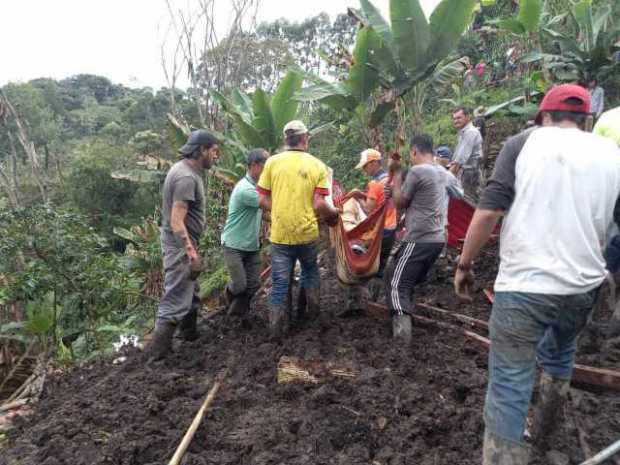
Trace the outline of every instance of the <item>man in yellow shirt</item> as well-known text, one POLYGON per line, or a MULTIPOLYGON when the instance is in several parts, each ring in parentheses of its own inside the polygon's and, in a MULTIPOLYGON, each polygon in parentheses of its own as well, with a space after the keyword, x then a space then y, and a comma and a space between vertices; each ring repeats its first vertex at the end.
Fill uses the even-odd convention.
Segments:
POLYGON ((298 259, 301 266, 301 287, 305 290, 307 306, 307 317, 313 319, 319 315, 320 279, 317 258, 317 243, 319 236, 318 218, 334 223, 338 216, 338 211, 326 202, 325 197, 329 195, 328 174, 326 165, 307 152, 309 147, 309 133, 302 121, 294 120, 283 127, 287 150, 268 159, 257 185, 260 207, 271 212, 271 236, 272 287, 269 317, 270 330, 274 339, 279 339, 288 332, 290 317, 287 305, 291 274, 298 259))

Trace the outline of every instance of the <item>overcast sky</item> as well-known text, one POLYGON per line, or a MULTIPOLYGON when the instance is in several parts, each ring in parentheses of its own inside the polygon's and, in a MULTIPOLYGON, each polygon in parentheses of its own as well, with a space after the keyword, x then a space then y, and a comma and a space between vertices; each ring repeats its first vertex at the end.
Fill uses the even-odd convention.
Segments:
MULTIPOLYGON (((49 77, 61 79, 74 74, 87 73, 102 75, 129 86, 149 86, 158 88, 166 84, 161 65, 160 48, 169 20, 164 0, 0 0, 0 86, 12 81, 26 81, 40 77, 49 77)), ((337 14, 346 12, 348 6, 359 7, 358 0, 263 0, 257 21, 269 21, 284 17, 291 20, 299 21, 322 12, 327 12, 333 19, 337 14)), ((229 22, 228 0, 216 0, 218 7, 217 20, 225 24, 229 22)), ((197 2, 190 0, 170 0, 173 7, 185 10, 197 2)), ((420 0, 428 15, 440 0, 420 0)), ((374 0, 375 4, 380 7, 387 18, 389 0, 374 0)))

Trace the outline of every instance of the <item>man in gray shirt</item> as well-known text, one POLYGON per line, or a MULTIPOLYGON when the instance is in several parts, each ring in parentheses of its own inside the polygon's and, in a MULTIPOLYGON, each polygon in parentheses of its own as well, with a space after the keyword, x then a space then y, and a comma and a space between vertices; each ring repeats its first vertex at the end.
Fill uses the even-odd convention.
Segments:
POLYGON ((403 185, 398 165, 392 169, 398 172, 393 176, 392 188, 385 190, 392 195, 398 210, 405 210, 406 234, 391 264, 386 271, 386 286, 387 302, 392 314, 393 336, 407 343, 411 341, 411 318, 409 314, 412 310, 414 288, 426 278, 428 272, 442 251, 446 238, 445 226, 446 206, 446 193, 454 177, 443 167, 434 162, 433 139, 426 134, 412 137, 410 159, 413 166, 408 172, 403 185))
POLYGON ((452 159, 450 166, 450 170, 459 180, 462 184, 466 195, 473 200, 477 200, 480 180, 480 164, 483 154, 482 148, 483 140, 480 131, 475 127, 471 121, 472 114, 470 109, 466 108, 458 108, 453 115, 453 122, 454 126, 458 131, 458 141, 452 159))
POLYGON ((161 243, 164 260, 164 293, 160 301, 155 331, 150 351, 151 359, 161 359, 170 351, 173 333, 178 326, 185 341, 197 339, 196 323, 197 313, 200 307, 199 290, 197 278, 202 268, 202 260, 197 250, 205 222, 205 195, 202 174, 217 162, 219 155, 218 140, 206 130, 198 130, 191 133, 187 142, 179 151, 183 159, 174 164, 167 174, 163 189, 161 243))

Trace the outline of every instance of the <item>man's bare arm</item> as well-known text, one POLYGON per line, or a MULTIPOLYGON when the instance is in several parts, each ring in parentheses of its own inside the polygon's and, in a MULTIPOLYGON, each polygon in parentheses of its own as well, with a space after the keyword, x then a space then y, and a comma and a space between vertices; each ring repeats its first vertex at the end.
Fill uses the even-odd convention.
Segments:
POLYGON ((193 261, 198 260, 198 254, 191 240, 185 224, 185 220, 188 212, 188 203, 181 201, 175 201, 173 204, 171 214, 171 218, 170 222, 173 233, 178 245, 186 250, 188 257, 193 261))
POLYGON ((272 208, 272 201, 270 196, 261 193, 260 195, 259 193, 259 207, 266 212, 270 212, 272 208))

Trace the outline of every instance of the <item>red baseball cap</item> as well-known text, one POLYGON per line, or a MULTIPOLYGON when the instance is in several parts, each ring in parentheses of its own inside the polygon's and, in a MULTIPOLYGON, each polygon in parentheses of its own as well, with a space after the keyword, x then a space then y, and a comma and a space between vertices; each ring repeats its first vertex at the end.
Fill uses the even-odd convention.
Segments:
POLYGON ((572 84, 563 84, 554 87, 546 94, 541 103, 535 120, 536 124, 540 125, 542 121, 542 113, 546 111, 565 111, 579 113, 590 114, 591 99, 590 94, 586 89, 578 85, 572 84))

